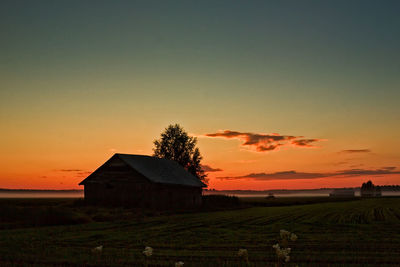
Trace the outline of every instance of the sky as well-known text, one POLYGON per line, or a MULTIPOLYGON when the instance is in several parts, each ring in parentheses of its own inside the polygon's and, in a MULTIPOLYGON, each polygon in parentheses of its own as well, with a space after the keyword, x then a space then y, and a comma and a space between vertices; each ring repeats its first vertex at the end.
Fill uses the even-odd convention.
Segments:
POLYGON ((307 1, 2 1, 0 5, 0 188, 65 189, 79 189, 78 183, 115 153, 152 154, 153 142, 168 125, 178 123, 189 133, 198 138, 198 145, 210 180, 209 189, 286 189, 359 186, 368 179, 379 185, 400 184, 400 15, 400 1, 307 1))

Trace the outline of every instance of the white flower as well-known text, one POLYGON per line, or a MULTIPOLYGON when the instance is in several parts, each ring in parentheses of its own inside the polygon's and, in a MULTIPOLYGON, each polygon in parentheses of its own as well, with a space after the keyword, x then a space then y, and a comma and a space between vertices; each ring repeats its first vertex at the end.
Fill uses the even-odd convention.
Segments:
POLYGON ((287 248, 285 249, 281 249, 282 256, 287 257, 291 251, 291 248, 287 248))
POLYGON ((292 233, 291 232, 290 239, 292 241, 296 241, 298 237, 296 234, 292 233))
POLYGON ((276 251, 277 256, 280 258, 285 258, 285 260, 287 256, 288 257, 291 251, 291 248, 277 248, 276 251))
POLYGON ((248 252, 247 249, 239 249, 238 252, 238 256, 241 257, 247 257, 248 256, 248 252))
POLYGON ((183 267, 184 263, 185 262, 180 261, 179 262, 175 262, 175 267, 183 267))
POLYGON ((95 253, 101 253, 103 249, 103 248, 102 244, 101 246, 96 247, 92 249, 92 252, 95 253))
POLYGON ((291 248, 287 247, 288 242, 289 240, 293 241, 297 240, 298 236, 293 233, 289 233, 291 232, 282 229, 281 231, 280 229, 280 236, 282 239, 282 241, 283 247, 280 247, 279 243, 276 244, 272 246, 274 248, 279 259, 280 260, 285 260, 283 261, 288 262, 290 261, 290 257, 289 255, 291 251, 291 248))
POLYGON ((282 229, 281 231, 280 229, 280 237, 283 239, 288 239, 291 233, 288 231, 282 229))
POLYGON ((147 246, 143 252, 144 255, 148 257, 152 256, 153 252, 153 249, 152 248, 147 246))

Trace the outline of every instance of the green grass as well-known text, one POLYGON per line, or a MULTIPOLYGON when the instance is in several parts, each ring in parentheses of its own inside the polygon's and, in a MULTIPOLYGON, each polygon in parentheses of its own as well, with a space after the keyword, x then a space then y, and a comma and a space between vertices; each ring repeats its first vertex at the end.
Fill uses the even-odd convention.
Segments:
MULTIPOLYGON (((20 200, 19 204, 12 201, 0 201, 0 211, 4 211, 6 206, 23 207, 30 209, 51 207, 73 212, 75 216, 86 218, 85 224, 79 224, 33 227, 28 228, 22 224, 12 229, 0 229, 0 266, 142 266, 144 258, 142 252, 145 246, 154 247, 154 254, 148 261, 148 266, 173 266, 175 261, 184 261, 186 266, 245 266, 236 255, 239 248, 247 248, 249 253, 250 266, 274 266, 275 256, 272 246, 277 241, 280 228, 296 233, 299 238, 292 247, 291 259, 292 265, 307 266, 398 266, 400 259, 400 198, 382 198, 380 199, 358 199, 353 201, 272 207, 254 207, 236 210, 153 216, 138 216, 132 211, 124 209, 81 207, 70 200, 43 200, 39 203, 34 200, 20 200), (102 255, 91 254, 91 248, 102 244, 104 248, 102 255), (109 221, 96 221, 96 217, 102 212, 109 221)), ((0 213, 4 222, 4 213, 0 213)), ((22 217, 15 216, 21 221, 22 217)))

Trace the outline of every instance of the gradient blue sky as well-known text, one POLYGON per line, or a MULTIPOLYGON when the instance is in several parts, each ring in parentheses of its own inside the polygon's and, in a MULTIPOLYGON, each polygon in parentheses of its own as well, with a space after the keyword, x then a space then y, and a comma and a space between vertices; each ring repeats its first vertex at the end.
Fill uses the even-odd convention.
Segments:
MULTIPOLYGON (((295 169, 305 171, 335 171, 336 152, 348 149, 370 149, 374 156, 354 162, 368 168, 379 168, 383 166, 397 166, 400 159, 400 110, 399 106, 400 88, 400 1, 104 1, 3 1, 0 5, 0 88, 1 156, 0 187, 22 187, 29 177, 30 187, 73 187, 79 179, 63 178, 51 173, 54 169, 76 168, 91 171, 110 155, 110 151, 150 154, 153 141, 168 124, 178 122, 192 134, 201 135, 227 129, 255 133, 275 133, 325 139, 311 157, 312 165, 302 161, 310 152, 280 152, 257 154, 239 150, 240 144, 229 140, 199 139, 199 145, 204 156, 204 162, 224 170, 223 176, 265 171, 273 172, 295 169), (248 160, 256 156, 258 164, 237 168, 233 161, 248 160), (21 157, 27 169, 26 173, 20 170, 21 157), (39 180, 43 176, 53 178, 39 180)), ((228 188, 240 185, 219 184, 215 178, 215 187, 228 188)))

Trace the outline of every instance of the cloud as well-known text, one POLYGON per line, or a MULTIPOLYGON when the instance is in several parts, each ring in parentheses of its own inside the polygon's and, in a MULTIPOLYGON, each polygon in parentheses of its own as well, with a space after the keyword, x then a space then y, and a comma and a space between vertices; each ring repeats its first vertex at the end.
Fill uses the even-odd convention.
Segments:
POLYGON ((363 164, 359 163, 361 164, 354 164, 349 166, 350 168, 354 168, 359 167, 365 165, 363 164))
POLYGON ((372 151, 369 149, 349 149, 347 150, 343 150, 338 153, 369 153, 372 151))
POLYGON ((60 170, 56 170, 54 171, 67 172, 80 172, 84 170, 78 169, 58 169, 60 170))
POLYGON ((389 166, 391 167, 382 167, 382 169, 387 170, 393 170, 397 168, 393 166, 389 166))
POLYGON ((365 176, 376 175, 400 174, 400 171, 395 171, 396 167, 383 167, 379 169, 351 169, 343 170, 335 172, 318 173, 308 172, 299 172, 292 170, 279 172, 269 173, 251 173, 246 175, 229 177, 230 176, 222 177, 217 177, 218 179, 225 180, 250 179, 259 180, 280 180, 303 179, 312 179, 330 177, 338 176, 345 177, 365 176))
POLYGON ((90 175, 93 172, 83 170, 81 169, 60 169, 56 170, 53 170, 59 172, 73 173, 72 175, 79 177, 82 177, 90 175))
POLYGON ((308 179, 319 178, 325 174, 319 173, 315 173, 297 172, 293 170, 289 170, 291 171, 286 171, 270 173, 252 173, 245 175, 241 176, 229 177, 216 177, 219 179, 224 179, 231 180, 240 179, 251 178, 257 180, 273 180, 300 179, 308 179))
POLYGON ((78 172, 76 175, 80 177, 87 176, 91 174, 93 172, 87 171, 83 171, 85 172, 78 172))
POLYGON ((387 169, 387 167, 382 167, 384 168, 372 170, 364 169, 354 169, 344 170, 336 173, 336 175, 356 176, 365 175, 375 175, 394 174, 400 174, 400 171, 395 171, 396 168, 394 167, 395 168, 390 167, 390 169, 387 169))
POLYGON ((340 162, 334 163, 334 165, 342 165, 350 163, 346 161, 342 161, 340 162))
POLYGON ((297 140, 293 140, 292 143, 293 144, 297 146, 304 147, 313 147, 312 143, 319 141, 321 140, 317 139, 299 139, 297 140))
POLYGON ((307 147, 308 148, 315 147, 314 143, 318 141, 324 141, 321 139, 306 139, 302 136, 285 135, 281 135, 276 133, 268 134, 261 133, 241 132, 228 130, 218 131, 219 132, 213 133, 205 134, 206 137, 211 137, 233 139, 238 139, 242 141, 242 146, 253 147, 259 152, 264 152, 276 150, 280 147, 283 146, 307 147))
POLYGON ((207 165, 201 165, 202 168, 204 172, 215 172, 222 171, 222 169, 218 168, 212 168, 211 166, 207 165))

